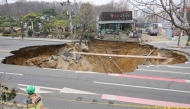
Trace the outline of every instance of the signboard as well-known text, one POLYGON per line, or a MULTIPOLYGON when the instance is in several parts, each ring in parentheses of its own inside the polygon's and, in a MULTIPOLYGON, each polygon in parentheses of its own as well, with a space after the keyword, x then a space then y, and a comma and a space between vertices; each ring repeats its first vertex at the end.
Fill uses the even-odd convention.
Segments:
POLYGON ((121 12, 102 12, 101 16, 100 17, 100 21, 104 21, 119 20, 132 20, 132 11, 123 11, 121 12))

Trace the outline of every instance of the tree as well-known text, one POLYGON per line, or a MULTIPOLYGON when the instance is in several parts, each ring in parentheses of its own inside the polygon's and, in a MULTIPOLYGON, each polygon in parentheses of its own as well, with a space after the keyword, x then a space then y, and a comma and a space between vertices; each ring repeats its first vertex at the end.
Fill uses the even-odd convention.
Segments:
POLYGON ((45 8, 47 9, 43 9, 42 12, 43 15, 47 15, 48 17, 52 16, 56 16, 58 14, 54 11, 56 10, 52 8, 45 8))
POLYGON ((32 29, 33 31, 33 24, 34 20, 37 16, 37 14, 33 12, 31 12, 29 13, 23 17, 25 21, 31 21, 32 29))
MULTIPOLYGON (((0 91, 1 89, 0 94, 0 105, 1 103, 0 108, 3 109, 3 107, 5 107, 7 103, 8 102, 12 101, 17 95, 17 93, 18 91, 14 88, 10 90, 9 89, 7 86, 3 85, 2 86, 2 82, 4 82, 4 79, 5 75, 4 74, 0 74, 0 91)), ((16 105, 17 105, 17 102, 16 101, 12 102, 16 105)))
POLYGON ((118 2, 114 2, 114 0, 113 0, 108 3, 103 5, 97 6, 96 7, 96 11, 106 12, 121 11, 128 11, 129 9, 129 5, 128 1, 130 0, 121 0, 118 2))
POLYGON ((57 27, 56 28, 56 29, 58 36, 60 33, 59 29, 61 29, 62 33, 63 31, 63 30, 68 24, 68 22, 64 20, 58 20, 54 22, 53 26, 57 27))
POLYGON ((83 3, 80 8, 80 12, 77 14, 75 15, 78 16, 79 23, 82 25, 82 37, 80 39, 80 46, 81 44, 81 43, 83 36, 84 33, 87 28, 88 25, 89 27, 89 25, 94 23, 95 25, 95 19, 96 21, 95 17, 96 19, 95 14, 95 12, 93 6, 89 3, 83 3))
POLYGON ((173 0, 159 0, 159 3, 158 0, 146 0, 148 1, 140 0, 131 0, 130 3, 132 5, 136 8, 140 10, 145 13, 149 14, 150 16, 153 15, 163 19, 172 23, 175 27, 179 28, 187 33, 188 37, 188 39, 186 45, 189 46, 190 38, 190 24, 188 20, 188 14, 187 10, 189 6, 189 1, 187 0, 182 0, 177 2, 173 0), (143 8, 146 8, 150 11, 144 11, 143 8), (179 20, 182 23, 178 23, 179 20))

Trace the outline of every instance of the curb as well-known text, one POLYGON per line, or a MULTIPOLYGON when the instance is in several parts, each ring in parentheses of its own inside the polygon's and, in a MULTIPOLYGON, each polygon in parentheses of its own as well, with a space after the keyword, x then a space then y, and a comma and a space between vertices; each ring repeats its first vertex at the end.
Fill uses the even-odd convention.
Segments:
POLYGON ((0 36, 0 39, 11 40, 24 40, 37 41, 41 41, 54 42, 59 42, 66 41, 70 42, 75 41, 80 41, 78 40, 71 40, 57 39, 52 39, 52 40, 47 38, 41 39, 39 39, 35 38, 37 39, 29 38, 22 38, 24 39, 20 38, 15 37, 17 38, 7 37, 0 36))

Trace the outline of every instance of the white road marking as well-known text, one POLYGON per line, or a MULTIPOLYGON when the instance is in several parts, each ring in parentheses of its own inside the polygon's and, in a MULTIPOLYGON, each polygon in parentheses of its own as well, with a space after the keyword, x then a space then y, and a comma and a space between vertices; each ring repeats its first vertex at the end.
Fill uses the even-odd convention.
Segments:
POLYGON ((44 69, 57 71, 74 71, 72 70, 67 70, 57 69, 45 68, 41 68, 44 69))
POLYGON ((190 62, 186 62, 184 63, 188 63, 190 62))
POLYGON ((96 72, 84 71, 75 71, 75 73, 79 73, 90 74, 104 74, 102 73, 96 72))
MULTIPOLYGON (((45 89, 56 90, 60 90, 62 89, 48 87, 39 86, 35 86, 35 87, 39 87, 45 89)), ((20 86, 26 86, 26 87, 30 85, 22 84, 17 84, 20 86)))
POLYGON ((149 65, 145 67, 153 67, 151 66, 155 67, 159 67, 157 68, 162 67, 177 68, 190 68, 190 67, 178 66, 166 65, 149 65))
POLYGON ((166 73, 170 73, 179 74, 190 75, 190 73, 183 72, 179 72, 167 71, 155 70, 142 69, 138 69, 136 70, 142 71, 146 71, 156 73, 154 72, 166 73))
MULTIPOLYGON (((87 94, 96 95, 100 95, 98 94, 89 92, 78 90, 65 87, 62 89, 57 88, 45 87, 41 86, 37 86, 33 85, 35 86, 37 90, 34 92, 39 93, 54 93, 50 91, 43 91, 46 89, 60 91, 59 93, 63 93, 78 94, 87 94), (44 90, 41 90, 42 87, 44 90)), ((18 84, 19 86, 23 86, 27 87, 29 85, 23 84, 18 84)), ((20 89, 25 91, 27 89, 25 88, 20 88, 20 89)))
POLYGON ((6 50, 0 49, 0 51, 5 52, 11 52, 11 50, 6 50))
POLYGON ((54 70, 62 70, 60 69, 54 69, 48 68, 44 68, 42 69, 54 70))
POLYGON ((14 73, 10 73, 4 72, 0 72, 0 74, 4 74, 15 75, 22 75, 24 74, 14 73))
POLYGON ((190 68, 190 67, 178 66, 174 66, 168 65, 168 67, 173 68, 190 68))
POLYGON ((114 76, 119 76, 121 74, 109 74, 107 75, 114 76))
POLYGON ((109 85, 118 86, 130 87, 137 88, 146 89, 157 90, 166 91, 175 92, 186 93, 190 93, 189 91, 173 90, 171 89, 165 89, 159 88, 149 87, 139 86, 131 85, 119 84, 113 83, 99 82, 95 81, 92 83, 99 84, 109 85))
POLYGON ((186 80, 186 83, 190 83, 190 80, 186 80))
POLYGON ((68 88, 64 87, 66 88, 64 88, 59 92, 62 93, 66 93, 79 94, 88 94, 95 95, 99 95, 99 94, 88 92, 74 89, 68 88))
POLYGON ((149 65, 145 67, 153 67, 151 66, 155 67, 159 67, 158 68, 161 66, 164 66, 162 65, 149 65))
MULTIPOLYGON (((39 94, 42 93, 54 93, 50 91, 44 91, 40 89, 40 87, 35 86, 35 92, 39 94)), ((20 88, 21 90, 26 91, 26 88, 20 88)))

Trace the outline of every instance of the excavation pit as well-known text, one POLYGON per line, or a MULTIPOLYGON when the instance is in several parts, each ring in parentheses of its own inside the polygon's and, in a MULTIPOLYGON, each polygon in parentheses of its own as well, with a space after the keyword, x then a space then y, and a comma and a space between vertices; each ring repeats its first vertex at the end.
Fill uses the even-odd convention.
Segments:
POLYGON ((185 63, 187 59, 188 55, 179 51, 163 49, 159 49, 150 45, 143 45, 136 42, 123 42, 103 41, 95 40, 90 43, 83 42, 83 45, 88 45, 88 49, 80 49, 79 44, 75 42, 59 45, 54 45, 34 46, 22 48, 16 51, 11 52, 13 55, 5 58, 3 61, 4 64, 8 64, 26 66, 30 66, 44 68, 60 69, 65 70, 88 71, 94 72, 111 73, 117 73, 132 72, 136 70, 139 65, 165 65, 178 64, 185 63), (170 58, 166 60, 158 59, 134 58, 103 56, 85 55, 75 54, 72 52, 83 52, 88 53, 97 53, 104 54, 121 55, 144 56, 148 56, 163 57, 170 58))

